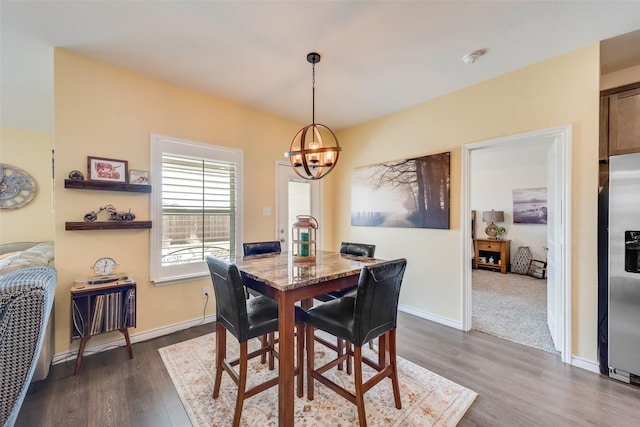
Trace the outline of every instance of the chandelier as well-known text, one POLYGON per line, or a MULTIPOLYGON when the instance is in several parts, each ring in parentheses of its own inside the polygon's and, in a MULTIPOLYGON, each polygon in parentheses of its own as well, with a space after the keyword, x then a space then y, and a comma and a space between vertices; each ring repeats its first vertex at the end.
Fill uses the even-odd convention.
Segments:
POLYGON ((315 64, 319 62, 321 58, 320 54, 312 52, 307 55, 307 61, 312 64, 312 123, 300 129, 294 137, 290 147, 290 151, 285 153, 285 157, 289 158, 292 167, 297 174, 301 177, 308 180, 313 180, 320 179, 327 175, 337 164, 339 153, 341 150, 336 135, 329 127, 315 122, 315 64))

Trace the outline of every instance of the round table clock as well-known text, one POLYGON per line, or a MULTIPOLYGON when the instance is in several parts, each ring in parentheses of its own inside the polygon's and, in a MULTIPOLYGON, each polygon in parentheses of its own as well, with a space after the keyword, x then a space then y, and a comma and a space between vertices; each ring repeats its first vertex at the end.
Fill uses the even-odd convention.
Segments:
POLYGON ((97 276, 106 276, 112 274, 116 271, 117 264, 115 260, 109 257, 104 257, 99 259, 95 262, 93 266, 93 270, 97 276))
POLYGON ((7 210, 20 208, 32 201, 36 193, 36 184, 32 177, 25 171, 17 167, 6 164, 0 164, 0 210, 7 210))
POLYGON ((117 281, 126 278, 127 274, 120 274, 117 270, 118 265, 114 259, 109 257, 104 257, 95 261, 92 268, 94 274, 88 279, 88 284, 95 285, 109 283, 117 281))
POLYGON ((95 261, 92 268, 94 274, 89 278, 88 283, 91 285, 100 285, 107 283, 115 282, 119 280, 126 279, 127 275, 123 273, 118 272, 118 263, 113 258, 103 257, 95 261))

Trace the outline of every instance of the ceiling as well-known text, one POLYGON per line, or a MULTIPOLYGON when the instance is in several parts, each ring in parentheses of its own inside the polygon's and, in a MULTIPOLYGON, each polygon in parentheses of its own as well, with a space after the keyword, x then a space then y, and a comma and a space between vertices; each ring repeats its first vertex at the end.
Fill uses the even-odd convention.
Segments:
MULTIPOLYGON (((0 6, 1 77, 0 94, 2 126, 50 132, 53 128, 53 46, 60 48, 302 123, 311 122, 311 66, 306 60, 307 52, 318 51, 323 58, 316 68, 316 121, 338 130, 398 111, 494 77, 597 42, 640 29, 640 1, 202 1, 54 1, 1 1, 0 6), (487 51, 475 64, 464 64, 462 56, 479 48, 487 51)), ((622 43, 610 43, 601 68, 609 72, 640 63, 640 36, 627 36, 622 43)))

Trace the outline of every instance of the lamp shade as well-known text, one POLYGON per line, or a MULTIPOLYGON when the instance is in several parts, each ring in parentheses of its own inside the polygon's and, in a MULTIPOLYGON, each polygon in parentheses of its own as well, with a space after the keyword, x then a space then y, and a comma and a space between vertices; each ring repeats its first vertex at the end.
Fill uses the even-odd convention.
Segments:
POLYGON ((504 222, 504 212, 502 211, 498 211, 493 210, 489 211, 483 211, 483 217, 482 215, 483 222, 488 223, 504 222))

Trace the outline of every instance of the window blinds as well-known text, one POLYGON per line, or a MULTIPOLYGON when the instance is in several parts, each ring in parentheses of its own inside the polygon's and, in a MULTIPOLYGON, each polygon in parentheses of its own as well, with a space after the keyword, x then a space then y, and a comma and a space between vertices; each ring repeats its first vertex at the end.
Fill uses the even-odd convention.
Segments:
POLYGON ((204 261, 207 255, 226 257, 235 252, 235 229, 237 210, 236 202, 237 198, 237 169, 234 162, 221 161, 194 158, 164 153, 162 159, 162 266, 199 262, 204 261))
POLYGON ((242 185, 243 151, 236 149, 199 142, 184 140, 162 135, 150 134, 150 180, 155 190, 151 193, 150 207, 153 224, 150 235, 150 279, 157 285, 171 284, 191 279, 209 277, 209 271, 205 261, 207 256, 232 257, 238 255, 238 244, 241 240, 242 185))

